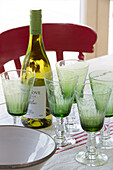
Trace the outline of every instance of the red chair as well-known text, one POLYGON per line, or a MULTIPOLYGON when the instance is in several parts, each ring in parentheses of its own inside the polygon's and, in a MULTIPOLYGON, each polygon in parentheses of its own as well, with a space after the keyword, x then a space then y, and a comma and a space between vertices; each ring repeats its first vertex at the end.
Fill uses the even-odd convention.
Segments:
MULTIPOLYGON (((63 51, 72 51, 79 52, 78 58, 83 60, 84 58, 83 52, 88 53, 92 53, 94 48, 93 49, 93 45, 96 43, 97 37, 97 35, 94 30, 86 26, 84 26, 73 24, 53 23, 44 23, 42 26, 43 40, 46 51, 56 51, 57 62, 58 61, 63 59, 63 51)), ((10 60, 14 60, 16 68, 19 69, 21 68, 20 56, 24 56, 26 53, 28 45, 29 37, 29 26, 22 26, 24 27, 15 28, 4 32, 0 34, 0 73, 4 71, 4 64, 10 61, 10 60)))

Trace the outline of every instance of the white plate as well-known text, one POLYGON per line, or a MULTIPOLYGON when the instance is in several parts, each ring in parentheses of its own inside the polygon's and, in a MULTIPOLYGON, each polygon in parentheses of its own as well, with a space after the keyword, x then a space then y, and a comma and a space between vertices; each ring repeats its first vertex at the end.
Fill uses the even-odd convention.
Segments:
POLYGON ((10 169, 25 168, 26 166, 27 170, 29 169, 27 168, 33 169, 37 168, 35 169, 41 168, 46 161, 55 153, 56 149, 56 145, 54 141, 50 136, 43 132, 36 130, 28 128, 17 126, 13 126, 7 125, 5 126, 0 126, 0 169, 10 169))

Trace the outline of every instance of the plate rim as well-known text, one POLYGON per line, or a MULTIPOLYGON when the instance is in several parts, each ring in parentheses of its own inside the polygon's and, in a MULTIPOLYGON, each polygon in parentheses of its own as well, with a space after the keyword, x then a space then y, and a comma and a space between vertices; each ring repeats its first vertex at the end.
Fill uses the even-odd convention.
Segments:
POLYGON ((37 129, 28 128, 23 126, 9 125, 0 125, 0 129, 2 127, 6 127, 10 128, 8 127, 21 128, 19 129, 23 128, 31 131, 36 131, 34 132, 38 131, 50 137, 54 143, 55 145, 54 149, 50 154, 45 157, 38 160, 36 160, 32 162, 19 164, 13 164, 7 165, 9 164, 5 165, 7 164, 3 165, 5 164, 1 165, 0 163, 0 170, 1 168, 6 169, 14 169, 18 168, 18 169, 34 166, 40 164, 47 160, 52 156, 53 156, 56 151, 57 147, 57 146, 53 138, 48 134, 47 133, 37 129))

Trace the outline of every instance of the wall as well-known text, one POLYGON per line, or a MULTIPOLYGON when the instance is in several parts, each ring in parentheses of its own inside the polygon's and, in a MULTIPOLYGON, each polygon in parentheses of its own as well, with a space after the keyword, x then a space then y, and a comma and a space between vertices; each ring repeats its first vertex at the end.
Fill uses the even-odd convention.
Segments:
POLYGON ((91 27, 97 32, 98 38, 95 46, 95 50, 93 54, 88 54, 86 57, 87 59, 102 56, 108 54, 108 42, 109 24, 109 8, 110 0, 81 0, 81 23, 82 23, 91 27))

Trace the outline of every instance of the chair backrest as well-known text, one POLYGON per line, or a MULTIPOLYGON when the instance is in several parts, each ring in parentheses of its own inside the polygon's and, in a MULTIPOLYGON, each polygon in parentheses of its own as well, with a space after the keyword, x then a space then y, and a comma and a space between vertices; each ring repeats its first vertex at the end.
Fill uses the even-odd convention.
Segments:
MULTIPOLYGON (((87 26, 78 25, 74 24, 56 23, 45 23, 43 24, 42 25, 42 30, 43 40, 46 52, 47 51, 56 51, 57 62, 58 61, 63 59, 63 52, 66 51, 72 51, 79 52, 78 58, 83 60, 84 58, 83 52, 87 53, 92 53, 94 49, 94 43, 95 45, 97 39, 97 35, 95 31, 91 28, 87 26)), ((20 56, 21 56, 25 55, 27 50, 29 39, 29 26, 22 26, 24 27, 20 27, 8 30, 0 34, 0 73, 4 71, 4 64, 10 61, 10 60, 14 60, 16 68, 19 69, 21 68, 20 56)))

